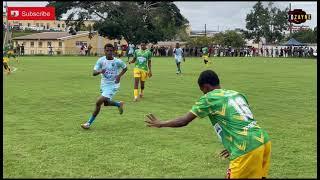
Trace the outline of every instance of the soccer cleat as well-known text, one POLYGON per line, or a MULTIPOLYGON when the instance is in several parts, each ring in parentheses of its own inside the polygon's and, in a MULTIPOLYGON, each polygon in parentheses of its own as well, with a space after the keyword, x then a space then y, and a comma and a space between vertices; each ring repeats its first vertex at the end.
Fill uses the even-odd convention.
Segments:
POLYGON ((123 111, 124 102, 122 101, 120 101, 120 106, 118 108, 120 114, 124 114, 123 113, 124 109, 123 111))
POLYGON ((176 71, 176 74, 179 74, 179 71, 176 71))
POLYGON ((138 101, 138 97, 135 97, 133 101, 136 102, 138 101))
POLYGON ((138 95, 140 96, 138 97, 143 98, 143 94, 142 93, 138 95))
POLYGON ((81 124, 81 127, 84 129, 89 129, 90 128, 90 124, 88 123, 84 123, 86 124, 81 124))

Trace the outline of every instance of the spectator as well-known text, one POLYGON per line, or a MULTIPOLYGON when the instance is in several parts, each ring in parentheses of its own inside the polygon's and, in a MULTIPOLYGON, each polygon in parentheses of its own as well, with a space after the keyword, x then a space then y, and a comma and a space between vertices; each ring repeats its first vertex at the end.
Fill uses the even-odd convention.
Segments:
POLYGON ((21 56, 24 55, 24 44, 22 44, 20 50, 21 48, 21 56))
POLYGON ((91 55, 91 51, 92 47, 90 43, 89 46, 87 48, 87 53, 88 51, 87 55, 90 56, 91 55))

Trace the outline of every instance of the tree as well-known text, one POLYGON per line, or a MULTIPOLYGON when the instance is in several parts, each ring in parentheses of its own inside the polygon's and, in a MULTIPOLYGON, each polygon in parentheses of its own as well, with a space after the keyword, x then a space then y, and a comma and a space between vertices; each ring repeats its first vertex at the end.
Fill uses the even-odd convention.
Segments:
POLYGON ((56 15, 59 17, 73 8, 80 8, 81 10, 77 11, 79 17, 75 17, 76 13, 72 13, 70 14, 66 23, 71 23, 72 19, 77 18, 73 23, 77 28, 85 19, 92 19, 95 15, 101 19, 93 25, 94 30, 97 30, 100 35, 112 39, 120 39, 123 37, 127 42, 131 42, 135 44, 141 43, 142 41, 155 43, 162 40, 169 40, 175 38, 180 29, 185 29, 188 22, 181 14, 180 11, 173 2, 166 1, 162 2, 136 1, 72 1, 74 2, 51 1, 48 6, 55 6, 57 10, 56 15))
POLYGON ((299 31, 293 33, 292 36, 294 38, 298 41, 304 43, 317 43, 316 27, 314 32, 312 29, 308 29, 299 31))
POLYGON ((273 6, 273 3, 271 2, 268 3, 268 7, 266 9, 263 5, 259 0, 253 7, 253 9, 246 17, 246 30, 243 31, 245 38, 250 39, 254 39, 255 44, 256 43, 260 42, 261 38, 263 37, 265 38, 267 42, 271 43, 280 42, 284 37, 283 31, 287 29, 289 24, 287 18, 287 14, 288 8, 284 9, 286 10, 281 10, 273 6))
POLYGON ((242 35, 237 33, 236 31, 226 31, 224 34, 224 46, 229 46, 237 48, 244 47, 246 43, 242 35))

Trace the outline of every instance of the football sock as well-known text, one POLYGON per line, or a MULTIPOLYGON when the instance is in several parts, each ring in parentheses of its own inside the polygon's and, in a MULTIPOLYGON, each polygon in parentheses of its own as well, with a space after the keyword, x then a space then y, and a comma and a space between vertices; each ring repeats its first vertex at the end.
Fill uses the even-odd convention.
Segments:
POLYGON ((140 94, 143 94, 143 91, 145 90, 141 89, 140 92, 140 94))
POLYGON ((87 124, 88 122, 90 126, 91 125, 95 119, 96 117, 92 115, 91 116, 88 121, 87 124))
POLYGON ((138 94, 138 89, 134 89, 134 97, 137 98, 139 93, 138 94))

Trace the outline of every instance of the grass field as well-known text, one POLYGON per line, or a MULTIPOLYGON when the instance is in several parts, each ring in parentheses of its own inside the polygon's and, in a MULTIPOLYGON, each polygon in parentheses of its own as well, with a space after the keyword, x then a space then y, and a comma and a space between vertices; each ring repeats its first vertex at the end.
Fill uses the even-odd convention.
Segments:
MULTIPOLYGON (((153 77, 146 82, 145 98, 137 103, 132 102, 133 96, 133 66, 129 64, 129 69, 121 81, 121 88, 113 99, 126 101, 125 111, 123 115, 119 115, 116 107, 103 107, 90 130, 81 129, 80 124, 87 121, 94 108, 94 104, 99 95, 100 77, 91 75, 97 57, 21 57, 21 63, 12 62, 11 64, 18 69, 9 76, 4 75, 4 90, 3 171, 5 178, 35 178, 66 177, 83 178, 90 177, 101 178, 105 177, 168 178, 224 178, 228 161, 217 157, 217 153, 223 149, 210 123, 208 118, 198 119, 183 128, 146 128, 144 121, 144 115, 151 112, 163 120, 176 117, 185 114, 202 94, 197 85, 197 79, 200 72, 206 69, 199 58, 188 58, 182 65, 183 75, 177 75, 173 58, 153 58, 153 77)), ((253 112, 260 126, 268 132, 272 140, 272 158, 269 178, 315 178, 317 170, 316 107, 316 60, 312 59, 230 58, 215 58, 212 68, 219 74, 222 87, 242 92, 247 96, 253 112)))

